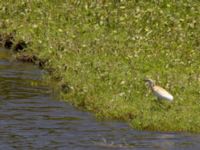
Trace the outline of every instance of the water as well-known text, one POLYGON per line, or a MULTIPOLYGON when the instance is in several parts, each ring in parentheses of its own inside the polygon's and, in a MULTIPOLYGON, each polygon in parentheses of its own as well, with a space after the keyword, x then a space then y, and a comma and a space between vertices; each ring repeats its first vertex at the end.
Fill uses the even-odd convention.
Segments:
POLYGON ((138 150, 147 150, 163 149, 178 150, 182 149, 189 150, 200 149, 200 134, 178 133, 170 133, 146 132, 133 130, 124 123, 111 121, 102 122, 96 121, 94 117, 90 114, 76 109, 68 103, 56 100, 54 98, 51 93, 51 89, 44 83, 41 77, 43 72, 35 66, 14 61, 10 61, 10 54, 5 50, 0 49, 0 54, 0 149, 4 150, 21 149, 40 149, 45 150, 54 149, 63 150, 67 149, 74 150, 127 150, 131 149, 138 150))

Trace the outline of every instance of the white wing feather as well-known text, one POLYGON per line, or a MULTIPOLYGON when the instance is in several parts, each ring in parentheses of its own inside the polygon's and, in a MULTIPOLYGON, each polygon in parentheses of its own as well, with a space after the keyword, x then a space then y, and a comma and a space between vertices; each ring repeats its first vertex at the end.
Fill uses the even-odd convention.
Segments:
POLYGON ((154 86, 153 89, 154 94, 158 97, 162 99, 165 99, 171 101, 173 100, 173 96, 171 94, 161 87, 157 86, 154 86))

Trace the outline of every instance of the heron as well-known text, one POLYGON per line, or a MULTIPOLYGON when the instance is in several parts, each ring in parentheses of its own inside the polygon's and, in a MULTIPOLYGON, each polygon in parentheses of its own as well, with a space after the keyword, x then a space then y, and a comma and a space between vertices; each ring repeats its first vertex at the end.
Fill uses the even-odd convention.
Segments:
POLYGON ((169 101, 173 101, 173 96, 167 91, 161 87, 156 85, 155 84, 153 80, 149 79, 148 79, 143 80, 147 83, 148 83, 148 85, 153 93, 158 99, 159 100, 164 99, 169 101))

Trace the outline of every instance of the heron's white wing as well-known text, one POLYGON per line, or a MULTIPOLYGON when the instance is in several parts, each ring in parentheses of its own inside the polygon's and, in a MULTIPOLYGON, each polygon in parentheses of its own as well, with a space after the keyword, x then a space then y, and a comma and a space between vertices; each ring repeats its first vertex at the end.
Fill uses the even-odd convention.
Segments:
POLYGON ((154 86, 153 89, 154 92, 158 97, 163 98, 164 98, 171 101, 172 99, 173 101, 173 96, 167 91, 161 87, 159 86, 154 86))

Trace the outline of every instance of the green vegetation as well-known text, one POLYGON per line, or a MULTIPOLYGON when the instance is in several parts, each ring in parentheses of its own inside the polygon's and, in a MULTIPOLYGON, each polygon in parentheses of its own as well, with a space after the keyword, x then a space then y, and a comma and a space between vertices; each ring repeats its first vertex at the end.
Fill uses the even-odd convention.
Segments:
POLYGON ((93 112, 101 119, 113 119, 124 120, 130 123, 135 129, 141 129, 167 131, 181 131, 200 132, 200 41, 199 37, 200 33, 200 1, 196 0, 170 1, 162 0, 158 1, 118 0, 103 1, 60 0, 22 0, 16 1, 14 0, 0 1, 0 33, 15 33, 15 42, 22 40, 28 42, 27 52, 37 55, 41 59, 48 60, 46 68, 52 68, 52 77, 58 80, 58 84, 67 83, 66 89, 67 93, 62 93, 64 99, 81 108, 93 112), (163 102, 163 108, 159 107, 143 81, 144 77, 149 77, 157 81, 158 84, 164 87, 174 95, 174 103, 163 102))

